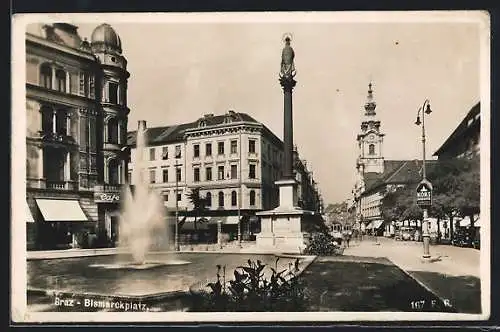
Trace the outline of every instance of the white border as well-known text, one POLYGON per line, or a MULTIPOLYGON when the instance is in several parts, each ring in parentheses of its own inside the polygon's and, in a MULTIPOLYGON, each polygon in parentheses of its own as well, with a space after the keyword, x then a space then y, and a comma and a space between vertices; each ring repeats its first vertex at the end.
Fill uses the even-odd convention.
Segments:
POLYGON ((490 312, 490 135, 490 20, 487 11, 442 11, 430 12, 409 12, 303 12, 287 13, 283 12, 241 13, 91 13, 79 14, 17 14, 13 16, 12 49, 12 182, 12 226, 11 241, 12 255, 11 278, 12 282, 11 297, 12 310, 11 319, 16 322, 176 322, 213 322, 274 321, 293 322, 320 321, 364 321, 481 320, 488 319, 490 312), (356 22, 407 23, 411 22, 420 23, 438 22, 477 23, 481 26, 480 39, 481 149, 481 231, 482 247, 480 256, 481 264, 481 278, 482 314, 425 313, 417 312, 326 312, 278 313, 265 312, 253 313, 187 313, 183 312, 143 313, 115 313, 109 312, 93 313, 89 312, 79 313, 67 312, 63 313, 27 312, 26 297, 26 224, 24 220, 26 186, 25 161, 26 157, 25 138, 26 123, 25 110, 25 28, 27 24, 43 22, 59 22, 61 21, 78 24, 96 22, 121 23, 129 22, 138 23, 256 23, 331 23, 356 22))

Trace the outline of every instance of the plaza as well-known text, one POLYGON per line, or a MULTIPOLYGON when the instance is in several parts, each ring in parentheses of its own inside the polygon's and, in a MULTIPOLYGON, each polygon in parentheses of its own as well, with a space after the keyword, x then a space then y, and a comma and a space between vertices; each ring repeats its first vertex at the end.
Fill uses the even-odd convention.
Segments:
MULTIPOLYGON (((391 91, 401 84, 382 72, 376 59, 351 81, 350 57, 341 57, 329 63, 337 69, 325 71, 317 62, 322 44, 308 45, 303 34, 283 33, 281 42, 248 44, 231 34, 225 37, 246 55, 257 49, 255 67, 220 61, 234 52, 232 48, 202 54, 194 43, 177 58, 157 44, 148 55, 141 47, 143 40, 130 32, 131 25, 81 26, 91 36, 88 42, 71 23, 34 25, 26 34, 27 52, 26 216, 27 311, 40 312, 212 312, 225 307, 229 311, 279 311, 285 304, 288 311, 323 312, 391 312, 483 314, 481 252, 469 235, 487 223, 479 220, 480 103, 474 89, 468 86, 468 95, 457 101, 454 93, 437 89, 453 76, 444 69, 439 83, 418 85, 418 94, 405 103, 413 88, 391 91), (450 119, 445 130, 433 124, 440 119, 450 119), (413 102, 417 107, 415 126, 407 121, 414 117, 413 102), (242 73, 234 74, 229 68, 243 68, 242 73), (378 73, 378 78, 367 77, 372 70, 378 73), (431 148, 436 158, 425 155, 431 148), (275 56, 266 53, 273 45, 275 56)), ((378 49, 372 54, 380 59, 400 51, 389 48, 378 49)), ((234 26, 243 31, 268 38, 252 26, 234 26)), ((414 69, 415 75, 432 65, 415 68, 394 62, 395 67, 414 69)), ((174 41, 177 31, 169 26, 164 32, 174 41)), ((382 28, 380 37, 395 33, 382 28)), ((441 56, 436 68, 449 60, 441 56)), ((407 52, 401 63, 413 59, 407 52)), ((443 28, 443 35, 456 33, 443 28)))

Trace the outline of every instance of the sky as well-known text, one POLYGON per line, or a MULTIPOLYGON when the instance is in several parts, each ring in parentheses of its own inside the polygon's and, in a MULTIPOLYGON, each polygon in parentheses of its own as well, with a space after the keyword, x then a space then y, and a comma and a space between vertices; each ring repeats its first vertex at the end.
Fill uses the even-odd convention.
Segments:
MULTIPOLYGON (((267 126, 280 138, 283 133, 283 93, 278 81, 284 32, 293 34, 297 86, 293 93, 294 139, 301 156, 312 170, 326 204, 349 199, 356 178, 355 163, 359 152, 356 141, 363 115, 369 81, 373 82, 374 97, 384 138, 383 151, 385 159, 422 159, 421 128, 414 124, 418 108, 429 98, 433 113, 426 118, 427 156, 431 156, 457 126, 473 105, 480 100, 480 32, 478 23, 437 22, 330 22, 252 22, 247 20, 240 23, 234 20, 230 22, 125 23, 108 21, 120 36, 130 75, 128 84, 129 130, 136 130, 138 120, 146 120, 149 127, 194 121, 206 113, 222 114, 230 110, 247 113, 267 126)), ((81 36, 89 39, 97 23, 77 24, 81 36)))

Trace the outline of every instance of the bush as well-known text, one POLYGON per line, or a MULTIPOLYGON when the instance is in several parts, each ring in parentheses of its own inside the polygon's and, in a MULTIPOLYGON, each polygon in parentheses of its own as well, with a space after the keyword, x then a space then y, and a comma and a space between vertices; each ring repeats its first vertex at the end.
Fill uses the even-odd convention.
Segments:
POLYGON ((304 311, 306 308, 306 298, 304 292, 304 286, 294 272, 298 271, 298 258, 295 263, 295 267, 278 272, 277 267, 278 257, 275 268, 271 268, 272 274, 270 278, 266 279, 263 272, 266 265, 259 260, 255 262, 248 260, 248 266, 240 266, 234 270, 234 280, 226 282, 225 267, 217 266, 217 281, 208 284, 209 292, 193 292, 193 302, 192 311, 230 312, 239 311, 304 311))
POLYGON ((304 253, 309 255, 326 256, 338 255, 342 253, 341 247, 335 243, 335 239, 332 235, 325 233, 314 233, 310 239, 308 244, 304 251, 304 253))

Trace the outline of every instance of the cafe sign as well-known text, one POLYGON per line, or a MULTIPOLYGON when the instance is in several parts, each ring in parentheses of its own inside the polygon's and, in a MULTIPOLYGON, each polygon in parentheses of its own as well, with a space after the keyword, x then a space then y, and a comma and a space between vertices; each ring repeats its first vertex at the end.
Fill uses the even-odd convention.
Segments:
POLYGON ((120 201, 120 193, 118 192, 95 192, 94 195, 94 201, 97 203, 119 203, 120 201))

